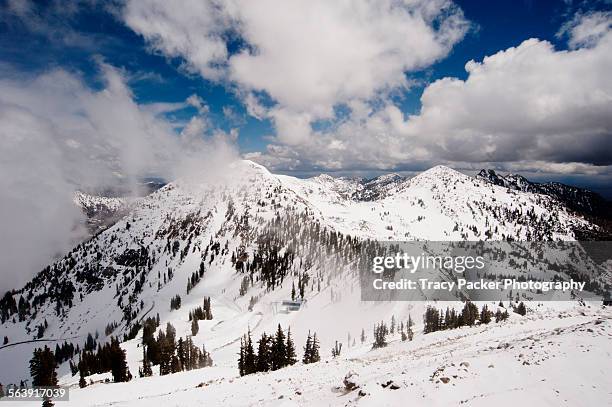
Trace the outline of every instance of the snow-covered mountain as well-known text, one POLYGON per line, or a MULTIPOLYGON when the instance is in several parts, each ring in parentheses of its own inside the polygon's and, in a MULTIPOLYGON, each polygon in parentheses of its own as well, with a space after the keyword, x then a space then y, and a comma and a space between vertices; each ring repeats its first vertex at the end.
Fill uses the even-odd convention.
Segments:
POLYGON ((322 218, 336 230, 366 238, 397 240, 426 239, 431 240, 472 240, 491 239, 496 240, 510 238, 522 240, 573 239, 575 229, 594 227, 581 217, 571 214, 563 204, 552 198, 496 186, 478 178, 473 178, 444 166, 437 166, 410 179, 394 178, 394 182, 384 183, 384 191, 379 199, 363 201, 355 198, 355 182, 324 176, 304 180, 285 176, 278 176, 281 182, 318 209, 322 218), (485 230, 490 230, 489 236, 485 235, 485 230))
POLYGON ((91 236, 94 235, 110 226, 128 213, 131 200, 130 198, 116 197, 107 197, 88 194, 80 191, 76 191, 73 198, 73 202, 82 211, 86 218, 87 228, 91 236))
MULTIPOLYGON (((440 165, 408 180, 395 174, 367 181, 325 176, 303 179, 272 174, 265 168, 248 160, 233 163, 215 175, 205 174, 169 183, 150 195, 131 201, 123 217, 46 268, 21 289, 7 294, 0 300, 0 337, 7 336, 10 343, 40 339, 68 340, 82 345, 89 333, 103 342, 112 336, 143 335, 139 325, 145 317, 159 314, 162 326, 171 321, 180 336, 191 335, 188 313, 202 304, 202 297, 211 297, 214 319, 199 321, 199 332, 192 340, 198 346, 205 345, 215 361, 216 372, 234 371, 240 338, 249 328, 254 335, 274 331, 277 324, 289 327, 300 348, 311 329, 320 333, 322 350, 330 349, 335 340, 358 337, 362 329, 369 331, 374 323, 391 315, 421 317, 422 306, 404 302, 367 303, 360 300, 359 280, 355 270, 360 260, 360 251, 369 240, 387 241, 426 240, 574 240, 577 230, 595 230, 599 228, 552 197, 495 185, 486 180, 470 177, 440 165), (298 312, 289 312, 282 304, 296 287, 303 287, 306 301, 298 312), (171 310, 170 302, 177 294, 182 298, 180 309, 171 310)), ((36 342, 0 349, 0 365, 16 367, 0 370, 0 382, 6 383, 27 377, 27 361, 36 342)), ((78 200, 83 207, 105 211, 126 208, 124 200, 102 200, 81 195, 78 200)), ((131 370, 134 375, 142 357, 138 336, 121 344, 127 351, 131 370)), ((63 364, 60 373, 70 380, 68 365, 63 364)))
POLYGON ((520 191, 546 195, 555 198, 572 210, 590 215, 608 218, 612 216, 612 206, 605 199, 595 192, 557 182, 538 183, 530 181, 521 175, 511 173, 504 176, 491 169, 482 169, 476 177, 487 181, 493 184, 515 190, 520 191))
POLYGON ((332 191, 334 191, 346 198, 349 198, 355 201, 372 201, 381 199, 387 196, 388 192, 394 189, 395 186, 407 180, 407 178, 398 174, 391 173, 372 178, 351 178, 345 177, 335 178, 325 174, 313 178, 313 180, 325 185, 332 191))
POLYGON ((107 228, 113 224, 128 213, 132 203, 141 197, 149 195, 165 185, 165 182, 157 179, 145 180, 137 184, 134 189, 119 188, 117 189, 107 189, 93 193, 89 193, 81 191, 76 191, 73 196, 73 202, 83 213, 86 219, 86 225, 90 236, 94 235, 107 228))

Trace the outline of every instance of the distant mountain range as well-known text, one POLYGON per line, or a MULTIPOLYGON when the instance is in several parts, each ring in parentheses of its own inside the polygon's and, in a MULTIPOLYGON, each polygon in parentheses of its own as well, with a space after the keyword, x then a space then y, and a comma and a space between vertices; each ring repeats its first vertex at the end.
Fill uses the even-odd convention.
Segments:
POLYGON ((602 196, 589 190, 556 182, 537 183, 528 180, 523 176, 516 174, 501 175, 490 169, 483 169, 475 176, 496 185, 519 191, 548 195, 558 200, 571 209, 575 211, 595 216, 610 217, 610 211, 611 207, 610 202, 605 200, 602 196))

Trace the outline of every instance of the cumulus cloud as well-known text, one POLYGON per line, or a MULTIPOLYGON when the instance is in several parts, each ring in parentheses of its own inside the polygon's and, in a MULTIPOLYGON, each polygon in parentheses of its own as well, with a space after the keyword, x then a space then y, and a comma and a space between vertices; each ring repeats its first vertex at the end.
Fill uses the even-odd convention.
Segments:
POLYGON ((410 86, 404 72, 424 68, 448 54, 453 45, 463 37, 468 27, 461 11, 447 0, 423 1, 309 1, 257 2, 238 0, 225 2, 205 1, 178 5, 168 1, 127 1, 123 14, 126 24, 145 38, 153 49, 169 57, 182 57, 188 70, 198 72, 207 79, 226 81, 243 95, 249 113, 259 118, 268 117, 275 123, 280 141, 291 144, 301 144, 309 138, 313 121, 334 118, 334 107, 357 100, 369 101, 396 89, 410 86), (241 44, 237 51, 229 53, 229 42, 241 44))
POLYGON ((604 171, 611 164, 612 58, 611 14, 603 12, 580 14, 563 26, 558 35, 567 37, 570 50, 556 50, 551 43, 535 38, 466 65, 467 79, 443 78, 425 87, 421 100, 421 112, 408 117, 392 102, 391 93, 410 88, 409 74, 444 57, 469 28, 460 10, 448 1, 370 2, 291 1, 272 4, 237 0, 219 3, 213 1, 200 3, 207 15, 188 15, 168 2, 129 0, 123 11, 124 22, 147 40, 151 48, 170 57, 183 57, 186 66, 204 77, 225 82, 240 95, 250 116, 273 121, 276 132, 266 152, 252 153, 247 156, 279 170, 346 169, 356 168, 387 169, 413 168, 438 163, 539 163, 539 167, 561 173, 570 168, 580 171, 604 171), (337 116, 339 106, 349 114, 337 116), (325 120, 326 126, 315 126, 325 120))
POLYGON ((179 57, 184 58, 185 62, 184 68, 191 72, 198 73, 209 79, 219 79, 223 73, 223 67, 227 61, 228 53, 226 43, 222 35, 226 30, 226 17, 221 9, 221 5, 214 1, 185 0, 180 2, 143 0, 143 1, 128 1, 122 15, 126 23, 135 31, 141 34, 149 43, 151 47, 169 57, 179 57))
MULTIPOLYGON (((584 46, 573 50, 557 50, 547 41, 532 39, 487 57, 480 62, 470 61, 466 64, 467 79, 443 78, 427 86, 421 97, 422 108, 418 114, 407 117, 390 102, 378 109, 355 108, 349 119, 328 130, 314 133, 306 142, 296 146, 281 144, 270 146, 265 154, 257 154, 253 157, 273 167, 295 169, 311 166, 334 169, 364 166, 372 168, 399 168, 417 163, 425 167, 434 163, 516 163, 523 162, 538 166, 542 171, 561 173, 572 171, 610 174, 612 155, 612 66, 612 32, 608 19, 607 30, 596 37, 581 34, 570 38, 591 38, 584 46)), ((591 25, 592 16, 575 26, 591 25)))
POLYGON ((611 163, 612 107, 612 80, 608 74, 612 69, 612 32, 608 32, 595 46, 571 51, 555 51, 550 43, 533 39, 484 59, 481 63, 470 61, 466 66, 469 75, 466 81, 447 78, 436 82, 427 87, 422 96, 422 107, 420 115, 408 119, 405 131, 409 134, 427 134, 435 140, 434 147, 442 157, 455 160, 472 161, 500 161, 543 160, 555 162, 582 162, 602 165, 611 163))
MULTIPOLYGON (((137 179, 149 175, 164 176, 171 179, 182 175, 187 167, 193 172, 211 157, 211 148, 222 152, 225 160, 235 152, 228 137, 210 133, 210 128, 191 124, 184 134, 177 135, 171 124, 159 116, 160 111, 181 107, 172 104, 164 107, 136 104, 123 72, 107 64, 99 63, 100 74, 104 84, 102 90, 92 90, 75 74, 59 69, 35 76, 27 76, 3 66, 0 82, 0 222, 2 229, 0 236, 0 269, 2 273, 1 290, 20 285, 57 255, 69 248, 82 231, 77 228, 82 216, 70 201, 76 188, 93 189, 121 185, 134 191, 137 179)), ((195 120, 205 120, 200 114, 195 120)))

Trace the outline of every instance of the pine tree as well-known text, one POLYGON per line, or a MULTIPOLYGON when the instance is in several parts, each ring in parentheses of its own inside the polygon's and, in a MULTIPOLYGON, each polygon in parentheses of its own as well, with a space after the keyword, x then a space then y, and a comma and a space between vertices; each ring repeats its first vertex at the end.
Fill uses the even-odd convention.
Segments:
POLYGON ((264 333, 263 333, 258 343, 258 351, 256 361, 256 370, 259 372, 264 372, 270 370, 271 364, 271 353, 270 344, 271 338, 264 333))
POLYGON ((245 347, 244 364, 244 368, 245 374, 251 374, 257 372, 256 365, 256 359, 253 347, 250 330, 249 330, 247 335, 245 347))
POLYGON ((76 366, 72 360, 69 360, 69 365, 71 372, 72 376, 74 376, 78 373, 78 369, 77 364, 76 366))
POLYGON ((151 364, 147 355, 147 351, 144 345, 143 346, 143 366, 142 371, 143 377, 148 377, 152 376, 152 371, 151 364))
POLYGON ((181 370, 185 370, 188 369, 186 346, 184 342, 182 337, 181 336, 177 342, 176 351, 177 356, 180 366, 181 370))
POLYGON ((387 333, 388 335, 388 330, 386 325, 383 321, 379 325, 375 325, 374 330, 374 339, 373 348, 379 348, 387 346, 386 337, 387 333))
POLYGON ((127 364, 125 351, 120 347, 119 342, 116 338, 111 338, 110 353, 110 361, 111 371, 113 378, 113 382, 125 382, 129 380, 129 373, 127 364))
POLYGON ((200 367, 208 367, 212 366, 213 362, 209 352, 207 352, 203 344, 201 354, 200 352, 201 357, 199 362, 200 367))
POLYGON ((87 385, 85 378, 84 371, 82 370, 80 370, 79 375, 80 373, 79 382, 79 387, 82 388, 86 387, 87 385))
POLYGON ((526 308, 523 302, 520 302, 518 306, 515 309, 515 313, 519 314, 520 315, 525 316, 526 314, 526 308))
POLYGON ((176 330, 173 325, 169 322, 168 322, 166 326, 166 337, 171 346, 172 350, 174 349, 176 337, 176 330))
POLYGON ((487 324, 491 322, 491 313, 488 308, 486 304, 484 304, 482 310, 480 314, 480 320, 482 324, 487 324))
POLYGON ((429 305, 426 309, 424 317, 424 333, 430 333, 439 330, 439 311, 435 308, 429 305))
POLYGON ((296 292, 295 289, 295 285, 292 281, 292 286, 291 297, 292 301, 295 301, 296 292))
POLYGON ((311 362, 309 363, 315 363, 320 361, 319 349, 320 347, 317 337, 316 332, 313 334, 312 343, 311 358, 311 362))
POLYGON ((472 326, 475 322, 478 317, 478 309, 476 305, 469 301, 468 300, 465 304, 463 309, 461 313, 461 320, 463 325, 472 326))
POLYGON ((170 306, 171 310, 176 310, 180 309, 181 305, 181 299, 180 295, 177 294, 175 297, 171 298, 170 302, 170 306))
POLYGON ((33 356, 30 362, 30 371, 32 379, 32 386, 55 386, 57 383, 56 361, 52 351, 45 345, 44 349, 34 349, 33 356))
POLYGON ((298 285, 300 296, 300 298, 304 299, 305 291, 305 284, 306 286, 305 278, 301 277, 299 282, 298 285))
POLYGON ((296 363, 297 361, 297 357, 294 344, 292 339, 291 336, 291 332, 289 327, 288 329, 286 347, 286 364, 288 365, 292 365, 296 363))
POLYGON ((338 343, 337 339, 335 342, 335 346, 332 349, 331 354, 332 352, 332 357, 335 357, 333 358, 340 356, 341 353, 342 343, 338 343))
MULTIPOLYGON (((185 344, 185 353, 184 357, 185 361, 185 366, 188 371, 194 369, 199 368, 199 361, 197 357, 198 349, 193 343, 191 337, 187 337, 185 344)), ((242 347, 242 341, 241 344, 242 347)))
POLYGON ((86 351, 92 351, 95 349, 96 345, 96 343, 91 333, 88 333, 84 349, 86 351))
POLYGON ((213 318, 210 297, 205 297, 203 301, 204 318, 202 319, 208 320, 212 320, 213 318))
POLYGON ((197 318, 192 318, 191 327, 191 331, 193 336, 197 336, 197 335, 199 331, 199 326, 197 318))
POLYGON ((495 323, 503 321, 507 319, 509 315, 507 310, 506 309, 503 313, 498 309, 495 314, 495 323))
POLYGON ((309 331, 306 343, 304 349, 303 363, 306 364, 313 363, 311 362, 312 358, 312 340, 311 336, 310 331, 309 331))
MULTIPOLYGON (((53 353, 46 345, 43 349, 34 349, 33 356, 30 362, 30 371, 32 379, 32 386, 57 386, 57 374, 56 370, 57 364, 53 353)), ((43 407, 51 407, 54 405, 51 399, 45 398, 43 401, 43 407)))
POLYGON ((286 358, 285 335, 279 323, 277 330, 272 346, 271 370, 277 370, 286 366, 286 358))
POLYGON ((173 346, 170 342, 166 335, 162 330, 158 334, 156 341, 158 345, 158 356, 159 372, 160 376, 162 376, 170 373, 170 369, 171 357, 173 353, 173 346))
POLYGON ((360 338, 362 344, 365 343, 366 340, 365 331, 362 327, 362 330, 360 338))
POLYGON ((170 365, 170 369, 171 373, 176 373, 181 371, 182 369, 178 358, 176 355, 172 355, 170 365))

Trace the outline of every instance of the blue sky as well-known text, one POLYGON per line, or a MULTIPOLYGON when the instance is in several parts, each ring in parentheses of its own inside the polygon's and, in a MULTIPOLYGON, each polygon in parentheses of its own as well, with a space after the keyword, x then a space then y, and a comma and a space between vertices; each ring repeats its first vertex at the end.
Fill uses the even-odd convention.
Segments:
MULTIPOLYGON (((142 106, 163 102, 181 104, 194 93, 209 107, 206 114, 207 128, 202 137, 213 131, 235 132, 239 153, 257 158, 278 171, 305 174, 322 171, 372 174, 388 170, 409 171, 422 169, 437 163, 444 163, 467 171, 471 168, 490 165, 502 170, 521 170, 538 179, 555 179, 588 185, 605 192, 609 178, 609 163, 588 153, 577 155, 547 151, 529 158, 529 165, 517 165, 523 161, 516 157, 473 158, 468 153, 456 158, 447 152, 418 157, 407 153, 386 166, 380 163, 366 166, 370 159, 361 153, 353 155, 363 158, 306 157, 306 152, 317 150, 310 140, 320 135, 321 144, 341 143, 345 152, 348 141, 331 133, 351 130, 348 125, 367 123, 361 119, 355 119, 354 108, 347 108, 347 97, 332 99, 333 114, 304 110, 299 101, 283 102, 284 95, 262 78, 219 79, 205 73, 207 67, 190 60, 191 50, 171 51, 171 33, 153 33, 152 17, 135 6, 121 2, 54 2, 22 2, 23 7, 16 7, 17 2, 4 1, 0 10, 0 68, 6 78, 20 74, 20 80, 26 81, 52 70, 60 69, 78 77, 93 91, 104 89, 105 83, 100 66, 101 61, 117 69, 125 79, 135 103, 142 106), (276 105, 290 112, 288 132, 292 132, 296 119, 305 115, 310 139, 282 138, 287 126, 281 128, 281 119, 274 110, 276 105), (252 94, 268 113, 257 117, 247 110, 246 94, 252 94), (281 156, 269 152, 268 145, 279 146, 281 156), (583 169, 567 171, 567 163, 583 169), (151 40, 158 34, 163 37, 161 43, 151 40), (551 163, 544 170, 541 163, 551 163)), ((421 113, 421 97, 425 89, 437 80, 448 77, 467 80, 466 63, 471 60, 481 61, 486 57, 519 45, 530 37, 552 43, 555 52, 571 50, 567 35, 559 35, 561 29, 578 16, 588 16, 598 13, 609 17, 609 2, 535 1, 455 1, 457 8, 444 11, 431 21, 433 31, 452 13, 460 13, 465 24, 454 31, 447 50, 429 57, 425 63, 404 62, 404 74, 410 86, 397 85, 398 78, 386 80, 364 97, 359 89, 352 94, 372 108, 370 119, 388 108, 397 108, 409 127, 411 116, 421 113)), ((230 57, 261 44, 230 27, 220 34, 230 57)), ((181 108, 161 114, 179 134, 199 110, 185 103, 181 108)))
MULTIPOLYGON (((181 58, 169 58, 149 51, 143 38, 128 28, 102 4, 89 9, 84 7, 65 21, 57 21, 62 17, 52 18, 57 12, 43 5, 36 7, 37 13, 60 31, 59 38, 49 35, 49 31, 36 32, 25 23, 6 14, 0 26, 0 61, 10 64, 22 71, 36 73, 58 67, 79 73, 93 89, 101 87, 97 61, 100 57, 113 66, 122 68, 130 74, 129 84, 137 101, 141 103, 168 102, 181 102, 194 93, 198 95, 209 105, 212 120, 225 130, 236 125, 224 116, 223 107, 230 106, 239 116, 240 136, 238 141, 242 151, 256 151, 264 148, 266 144, 262 137, 273 132, 268 120, 260 121, 246 115, 244 107, 225 85, 208 81, 197 75, 188 73, 181 69, 181 58), (72 44, 66 44, 62 37, 64 30, 79 36, 72 44)), ((170 118, 183 122, 196 113, 193 106, 169 114, 170 118)))
MULTIPOLYGON (((92 88, 99 86, 96 58, 101 57, 110 64, 123 68, 133 75, 130 85, 137 100, 143 103, 158 102, 180 102, 195 92, 209 105, 214 121, 225 129, 234 126, 223 115, 223 106, 230 106, 241 116, 239 146, 245 152, 263 150, 267 142, 262 138, 275 132, 269 120, 258 120, 247 115, 243 105, 224 84, 217 84, 195 75, 189 75, 180 69, 182 60, 149 52, 145 40, 110 13, 104 4, 99 4, 90 9, 83 7, 65 22, 44 4, 36 7, 42 19, 47 15, 51 16, 49 23, 83 37, 69 46, 59 38, 49 37, 47 31, 36 32, 25 23, 6 14, 0 26, 0 60, 24 71, 37 72, 59 67, 81 73, 92 88)), ((548 40, 560 49, 568 48, 565 42, 555 36, 568 14, 585 6, 568 4, 564 1, 522 1, 504 0, 494 2, 456 1, 474 26, 445 59, 421 71, 412 73, 411 77, 424 81, 421 85, 402 93, 398 100, 405 113, 416 113, 420 107, 419 100, 425 83, 448 76, 466 79, 465 63, 472 59, 479 60, 500 50, 517 45, 524 40, 533 37, 548 40)), ((172 114, 180 119, 194 114, 194 108, 189 108, 172 114)), ((588 9, 605 7, 601 4, 588 9)))

